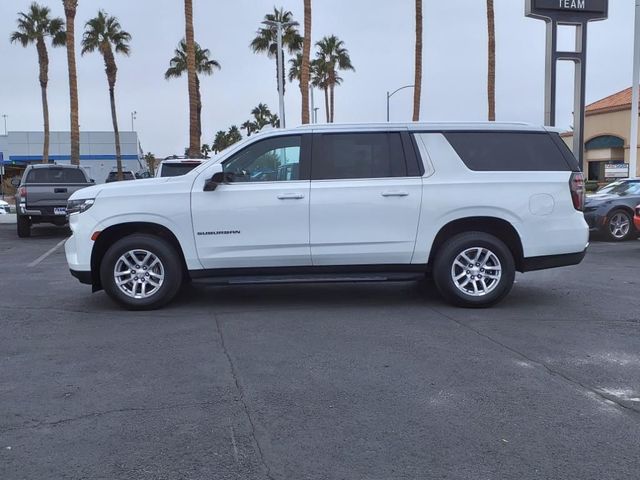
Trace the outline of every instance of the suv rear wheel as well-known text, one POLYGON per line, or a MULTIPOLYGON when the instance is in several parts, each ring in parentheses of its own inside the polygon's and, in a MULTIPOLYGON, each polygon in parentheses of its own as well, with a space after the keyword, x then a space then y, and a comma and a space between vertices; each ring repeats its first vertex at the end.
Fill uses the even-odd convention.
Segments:
POLYGON ((515 263, 511 251, 501 240, 494 236, 483 232, 467 232, 453 237, 438 251, 434 264, 433 277, 437 288, 440 293, 448 302, 457 306, 468 307, 486 307, 496 304, 506 296, 512 289, 515 277, 515 263))
POLYGON ((132 310, 150 310, 159 308, 171 301, 178 292, 182 284, 183 270, 179 255, 169 243, 159 237, 143 234, 136 234, 122 238, 110 247, 106 253, 101 263, 100 274, 102 285, 109 296, 117 302, 132 310))
POLYGON ((17 233, 19 238, 26 238, 31 236, 31 223, 29 217, 20 215, 17 215, 17 233))

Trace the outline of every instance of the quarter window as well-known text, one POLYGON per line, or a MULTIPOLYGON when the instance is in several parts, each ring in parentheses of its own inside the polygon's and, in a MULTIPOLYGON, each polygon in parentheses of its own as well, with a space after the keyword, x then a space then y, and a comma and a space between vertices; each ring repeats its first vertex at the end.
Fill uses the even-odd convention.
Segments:
POLYGON ((549 133, 493 132, 448 132, 444 135, 465 164, 470 170, 479 171, 570 171, 571 169, 562 152, 549 133))
POLYGON ((301 136, 287 136, 262 140, 249 146, 225 162, 223 167, 228 181, 233 182, 267 182, 300 180, 301 136))
POLYGON ((317 180, 402 177, 407 176, 407 169, 400 134, 396 133, 338 133, 318 135, 314 141, 314 152, 312 164, 312 179, 317 180))

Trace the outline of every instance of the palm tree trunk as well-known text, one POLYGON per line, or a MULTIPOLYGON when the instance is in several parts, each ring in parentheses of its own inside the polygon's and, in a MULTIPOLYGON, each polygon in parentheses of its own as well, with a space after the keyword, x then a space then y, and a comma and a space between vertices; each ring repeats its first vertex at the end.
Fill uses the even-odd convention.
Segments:
POLYGON ((488 36, 488 121, 496 121, 495 89, 496 87, 495 81, 496 81, 496 61, 495 26, 494 0, 487 0, 487 14, 488 36))
POLYGON ((193 0, 184 0, 185 10, 185 16, 186 44, 188 80, 190 130, 189 155, 193 158, 199 158, 200 154, 200 138, 198 124, 198 96, 197 92, 195 46, 193 19, 193 0))
POLYGON ((200 83, 198 75, 196 75, 197 104, 198 126, 198 135, 201 140, 202 137, 202 101, 200 87, 200 83))
POLYGON ((43 113, 43 119, 44 135, 43 148, 42 163, 48 163, 49 159, 50 128, 49 119, 49 114, 47 93, 48 75, 48 67, 49 61, 46 46, 43 38, 39 38, 36 43, 39 60, 39 80, 41 88, 41 92, 43 113))
POLYGON ((301 71, 300 85, 302 98, 302 120, 302 124, 306 124, 310 123, 309 86, 310 78, 310 59, 311 41, 312 13, 311 0, 304 0, 304 32, 303 49, 301 71))
POLYGON ((49 113, 47 93, 47 89, 46 85, 41 87, 41 90, 43 111, 44 129, 44 133, 43 152, 42 163, 48 163, 49 161, 50 132, 49 113))
POLYGON ((115 86, 110 86, 109 91, 111 110, 112 120, 114 133, 116 154, 117 172, 117 177, 118 181, 123 181, 123 175, 122 160, 120 139, 118 125, 116 109, 115 98, 115 86))
POLYGON ((325 103, 326 113, 326 118, 327 124, 331 122, 330 112, 330 108, 329 97, 328 87, 326 87, 322 90, 324 90, 325 103))
POLYGON ((67 57, 69 80, 70 106, 70 126, 71 134, 70 138, 71 148, 71 164, 76 165, 80 165, 80 143, 79 120, 79 110, 78 93, 77 76, 75 52, 75 18, 78 0, 64 0, 64 5, 66 20, 66 37, 67 57))
POLYGON ((330 83, 330 116, 331 118, 330 123, 334 123, 335 119, 335 73, 332 73, 330 83))
POLYGON ((423 19, 422 0, 416 0, 416 12, 415 16, 416 22, 415 62, 414 100, 413 101, 413 121, 416 122, 420 120, 421 95, 422 91, 423 47, 423 19))

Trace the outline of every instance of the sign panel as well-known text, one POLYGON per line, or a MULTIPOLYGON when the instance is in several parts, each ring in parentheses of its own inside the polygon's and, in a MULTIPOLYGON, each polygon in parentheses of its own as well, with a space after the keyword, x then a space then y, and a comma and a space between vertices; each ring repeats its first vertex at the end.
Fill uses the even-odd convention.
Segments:
POLYGON ((558 21, 571 23, 606 19, 608 16, 608 0, 527 0, 526 5, 526 15, 528 16, 558 21))
POLYGON ((605 164, 605 178, 612 179, 625 178, 629 178, 629 164, 623 163, 617 163, 613 164, 605 164))

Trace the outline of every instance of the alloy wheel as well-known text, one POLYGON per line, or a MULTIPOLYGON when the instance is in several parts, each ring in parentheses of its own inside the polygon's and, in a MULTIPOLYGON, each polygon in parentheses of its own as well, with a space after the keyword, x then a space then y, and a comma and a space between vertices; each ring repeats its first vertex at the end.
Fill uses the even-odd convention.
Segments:
POLYGON ((165 278, 165 270, 163 265, 159 258, 154 254, 146 250, 138 249, 140 250, 130 250, 119 257, 115 264, 113 275, 115 283, 119 290, 129 297, 136 299, 143 299, 151 297, 160 289, 164 282, 165 278))
POLYGON ((462 292, 467 295, 475 297, 482 297, 487 295, 494 291, 499 284, 502 276, 502 266, 496 254, 484 247, 473 247, 461 252, 454 260, 451 270, 451 277, 455 286, 462 292))

